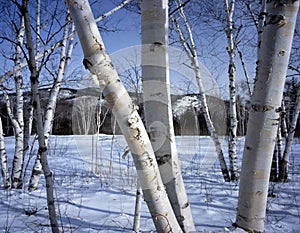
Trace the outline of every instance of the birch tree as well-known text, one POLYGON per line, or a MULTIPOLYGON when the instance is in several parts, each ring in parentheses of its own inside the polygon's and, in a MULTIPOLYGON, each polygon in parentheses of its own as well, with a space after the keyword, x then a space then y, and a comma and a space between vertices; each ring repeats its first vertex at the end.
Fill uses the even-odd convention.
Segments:
POLYGON ((178 222, 185 232, 195 231, 194 224, 189 202, 186 193, 179 164, 175 140, 175 136, 172 115, 170 89, 169 69, 168 56, 168 1, 164 0, 144 0, 141 2, 142 32, 142 65, 144 112, 147 130, 150 136, 151 141, 162 178, 164 184, 170 201, 178 222))
MULTIPOLYGON (((11 105, 11 99, 8 94, 5 87, 2 84, 0 88, 3 92, 5 99, 7 111, 10 120, 12 124, 14 130, 15 140, 15 148, 13 161, 12 174, 12 188, 22 188, 23 183, 22 180, 22 175, 24 159, 24 132, 23 109, 23 79, 22 74, 19 69, 14 75, 15 87, 16 92, 15 107, 11 105)), ((15 46, 15 50, 14 63, 15 67, 19 67, 21 63, 22 59, 22 48, 25 30, 24 25, 24 17, 20 16, 19 26, 16 25, 17 31, 17 36, 15 46)))
POLYGON ((185 27, 186 27, 189 40, 191 44, 188 44, 187 40, 184 35, 183 31, 179 24, 177 19, 173 17, 170 17, 178 33, 180 41, 186 53, 190 59, 195 73, 197 83, 199 90, 199 98, 201 105, 201 112, 203 113, 208 130, 212 139, 214 143, 219 160, 223 176, 225 181, 230 181, 230 177, 224 157, 223 152, 220 141, 218 135, 211 118, 208 107, 204 88, 202 82, 201 77, 201 73, 199 65, 198 57, 195 44, 193 37, 192 31, 190 27, 187 19, 184 12, 184 8, 179 6, 182 6, 181 1, 177 1, 177 6, 179 10, 180 15, 184 22, 185 27))
POLYGON ((298 89, 297 93, 296 104, 293 116, 289 126, 288 135, 286 139, 286 143, 283 155, 279 164, 279 181, 283 182, 287 181, 288 177, 288 167, 289 159, 291 151, 292 144, 295 132, 300 110, 300 85, 298 85, 298 89))
MULTIPOLYGON (((70 31, 69 24, 70 21, 68 13, 66 19, 67 25, 65 26, 61 48, 60 57, 60 61, 57 75, 54 82, 53 86, 51 89, 49 100, 46 108, 46 112, 44 118, 44 127, 43 125, 44 133, 45 145, 47 146, 52 129, 55 113, 56 106, 58 95, 64 75, 67 67, 70 61, 73 48, 73 44, 74 34, 68 37, 70 31)), ((35 162, 32 173, 29 186, 29 190, 31 191, 36 189, 38 185, 39 178, 41 173, 42 167, 40 159, 40 156, 37 156, 35 162)), ((71 32, 74 28, 72 25, 71 32)))
MULTIPOLYGON (((69 14, 67 14, 66 19, 66 24, 64 28, 63 38, 60 44, 60 62, 58 66, 58 70, 53 85, 51 89, 48 103, 46 107, 46 112, 44 118, 44 129, 45 143, 47 146, 52 130, 55 113, 56 106, 58 95, 65 73, 70 61, 72 53, 73 52, 75 31, 74 24, 70 25, 70 21, 69 14)), ((94 123, 94 116, 96 115, 90 112, 95 110, 93 106, 89 106, 91 105, 84 102, 86 102, 83 97, 83 102, 77 103, 83 106, 76 105, 75 108, 79 107, 78 110, 78 116, 76 113, 75 117, 78 124, 78 130, 82 133, 81 129, 83 130, 83 134, 88 134, 91 126, 94 129, 92 125, 94 123), (80 118, 84 121, 79 120, 79 116, 80 118), (89 107, 93 107, 89 109, 89 107)), ((37 156, 35 162, 31 176, 29 186, 29 190, 31 191, 35 190, 38 186, 39 181, 42 168, 40 157, 41 156, 37 156)), ((96 19, 98 22, 104 19, 123 7, 132 0, 126 0, 111 10, 96 19)), ((37 0, 37 26, 36 33, 37 31, 36 44, 36 53, 39 54, 40 53, 39 48, 40 35, 38 34, 39 30, 39 23, 40 9, 39 11, 40 0, 37 0)))
POLYGON ((236 76, 235 56, 236 48, 234 38, 233 17, 235 5, 235 0, 231 0, 228 4, 228 0, 224 0, 224 4, 226 15, 226 20, 227 24, 225 28, 227 39, 227 50, 229 58, 228 76, 229 78, 229 133, 228 152, 230 164, 230 177, 232 181, 236 180, 238 179, 237 168, 237 156, 236 152, 237 136, 237 123, 236 88, 236 80, 235 82, 236 76))
POLYGON ((5 145, 4 138, 2 122, 2 119, 0 115, 0 159, 1 165, 0 163, 1 168, 1 172, 3 180, 4 187, 5 189, 9 189, 11 186, 10 176, 9 174, 7 161, 7 157, 5 145))
POLYGON ((23 0, 21 5, 15 1, 14 2, 18 7, 22 16, 24 17, 25 33, 28 52, 28 60, 27 60, 30 73, 31 87, 33 99, 33 105, 35 109, 36 113, 36 124, 38 137, 39 147, 38 152, 41 159, 41 162, 46 182, 46 186, 47 202, 49 217, 51 225, 52 232, 57 233, 59 232, 58 222, 57 222, 55 206, 53 186, 53 175, 49 167, 46 153, 47 147, 45 143, 44 134, 43 124, 42 111, 39 93, 38 89, 39 81, 39 71, 37 67, 37 62, 35 59, 34 46, 32 34, 31 29, 30 16, 28 10, 28 0, 23 0))
POLYGON ((258 55, 256 79, 253 94, 251 98, 251 108, 249 118, 243 157, 239 191, 238 208, 236 219, 236 226, 252 232, 264 232, 264 222, 266 211, 268 188, 272 158, 279 119, 279 111, 281 104, 285 80, 291 48, 296 19, 299 6, 299 1, 291 0, 269 0, 266 6, 267 14, 258 55))
POLYGON ((156 228, 158 232, 182 232, 167 196, 159 171, 152 146, 141 119, 138 114, 136 108, 120 80, 116 71, 111 62, 104 45, 96 24, 88 1, 75 1, 67 0, 66 3, 69 9, 76 28, 84 55, 83 65, 93 74, 101 89, 103 89, 103 94, 116 118, 118 123, 131 151, 145 199, 149 209, 156 228))

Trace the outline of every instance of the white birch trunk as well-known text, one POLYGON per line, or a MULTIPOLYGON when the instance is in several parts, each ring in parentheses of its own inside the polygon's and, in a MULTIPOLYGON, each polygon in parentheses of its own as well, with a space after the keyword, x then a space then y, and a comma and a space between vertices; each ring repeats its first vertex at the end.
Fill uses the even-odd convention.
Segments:
POLYGON ((281 159, 283 155, 282 150, 283 147, 282 142, 282 135, 280 122, 279 122, 277 134, 276 144, 278 153, 278 159, 281 159))
MULTIPOLYGON (((23 110, 23 80, 22 75, 20 71, 17 71, 14 76, 15 81, 16 97, 16 112, 14 115, 14 110, 10 104, 10 100, 6 92, 7 91, 3 91, 5 96, 7 109, 9 117, 12 123, 14 129, 15 139, 15 149, 13 162, 12 175, 12 188, 22 188, 23 184, 22 180, 22 176, 24 160, 24 146, 23 142, 24 138, 24 133, 23 110)), ((20 27, 18 32, 16 48, 15 64, 16 68, 20 66, 22 57, 22 48, 25 30, 24 25, 24 20, 22 16, 21 18, 20 27)))
MULTIPOLYGON (((182 31, 176 19, 172 18, 171 19, 174 24, 176 28, 182 45, 186 53, 191 60, 194 69, 196 80, 199 90, 199 100, 201 104, 201 111, 204 116, 207 127, 215 146, 217 155, 220 163, 222 173, 225 181, 228 182, 230 181, 230 177, 224 157, 223 153, 217 132, 214 126, 210 116, 205 93, 201 78, 201 72, 199 66, 198 58, 192 33, 188 22, 186 18, 184 13, 183 8, 179 8, 180 14, 183 20, 188 32, 188 36, 190 41, 192 45, 188 47, 182 31)), ((179 2, 178 7, 180 6, 181 2, 179 2)))
POLYGON ((24 123, 24 157, 29 149, 29 143, 32 130, 33 118, 33 107, 31 101, 28 106, 25 114, 24 115, 25 122, 24 123))
POLYGON ((8 94, 5 89, 2 89, 5 99, 7 112, 12 124, 14 130, 15 138, 15 147, 13 163, 12 170, 12 188, 18 188, 18 189, 22 188, 23 183, 22 182, 22 175, 24 158, 23 155, 23 134, 22 129, 19 124, 17 119, 13 114, 13 112, 8 94))
POLYGON ((141 209, 142 203, 142 199, 143 193, 142 195, 142 190, 138 185, 136 193, 136 197, 135 208, 134 214, 133 231, 137 233, 138 233, 140 228, 141 209))
MULTIPOLYGON (((16 97, 16 117, 19 127, 19 132, 17 136, 16 134, 16 140, 15 157, 22 159, 22 164, 21 162, 20 166, 14 167, 15 168, 19 167, 21 171, 21 176, 24 162, 24 120, 23 107, 24 103, 23 96, 23 80, 21 71, 17 71, 15 75, 16 97)), ((17 41, 18 39, 18 44, 16 50, 16 61, 15 65, 20 67, 22 56, 22 51, 21 47, 23 44, 25 30, 24 25, 23 17, 22 17, 20 30, 17 41)), ((20 189, 22 186, 22 182, 18 182, 20 183, 18 185, 20 189)), ((15 185, 13 180, 13 187, 16 188, 15 185)), ((16 169, 13 169, 13 174, 15 170, 16 169)))
MULTIPOLYGON (((58 95, 63 77, 64 77, 65 71, 69 63, 73 49, 73 44, 74 34, 68 38, 69 28, 66 24, 64 31, 62 45, 61 43, 60 62, 57 76, 56 78, 50 94, 49 100, 47 105, 46 112, 44 119, 44 135, 46 147, 48 145, 48 141, 51 133, 54 119, 56 106, 58 95), (69 42, 67 51, 67 41, 69 42)), ((35 162, 31 176, 29 186, 29 191, 33 191, 38 187, 38 183, 40 178, 40 176, 42 169, 40 158, 40 156, 37 156, 35 162)), ((67 15, 66 22, 70 21, 69 15, 67 15)))
POLYGON ((145 117, 146 125, 159 167, 160 173, 177 220, 184 232, 188 232, 195 231, 195 228, 190 206, 186 193, 177 154, 171 106, 168 52, 168 0, 142 0, 141 5, 142 29, 142 65, 144 113, 145 117))
POLYGON ((297 93, 297 96, 295 104, 296 104, 294 113, 293 114, 292 121, 290 122, 288 135, 286 139, 286 143, 284 151, 283 156, 280 162, 280 166, 279 181, 284 182, 286 182, 288 179, 288 166, 290 154, 291 152, 292 144, 295 132, 298 119, 300 110, 300 85, 299 85, 297 93))
POLYGON ((30 21, 30 16, 28 10, 28 1, 23 1, 23 6, 20 6, 20 11, 24 16, 27 47, 29 55, 28 65, 30 72, 31 87, 33 99, 33 106, 35 109, 36 117, 36 121, 39 146, 38 153, 41 159, 41 162, 46 182, 47 205, 51 227, 53 233, 59 233, 59 229, 57 219, 55 207, 54 195, 53 184, 53 176, 48 164, 47 155, 46 156, 47 147, 45 143, 43 124, 41 104, 38 89, 39 80, 39 75, 37 67, 37 63, 35 59, 33 39, 32 37, 30 21))
POLYGON ((282 103, 281 108, 282 106, 281 113, 281 128, 282 128, 281 130, 284 138, 287 139, 288 135, 287 124, 287 116, 284 100, 282 100, 282 103))
POLYGON ((11 187, 11 183, 8 169, 7 160, 7 156, 5 146, 3 130, 1 115, 0 118, 0 159, 1 165, 0 163, 1 168, 1 172, 3 180, 4 187, 5 189, 9 189, 11 187))
POLYGON ((237 167, 237 156, 236 152, 237 136, 237 123, 236 100, 236 86, 235 82, 236 76, 235 57, 235 53, 236 49, 234 44, 233 31, 233 17, 235 4, 235 0, 231 0, 230 4, 229 6, 228 0, 224 0, 225 9, 227 17, 227 26, 226 30, 227 42, 227 50, 229 57, 229 66, 228 70, 229 80, 229 122, 230 120, 229 129, 229 135, 228 150, 230 165, 230 177, 232 181, 238 180, 237 167))
POLYGON ((69 9, 77 31, 85 57, 83 63, 97 79, 98 83, 103 90, 103 94, 108 103, 110 108, 114 114, 131 151, 137 171, 139 181, 143 190, 144 196, 156 228, 158 232, 182 232, 174 214, 163 184, 153 150, 148 136, 141 119, 136 111, 136 107, 133 103, 118 76, 117 72, 114 68, 106 51, 88 2, 83 0, 77 1, 67 0, 66 3, 69 9))
POLYGON ((252 232, 263 232, 267 200, 268 188, 272 158, 279 119, 279 113, 283 92, 295 25, 299 5, 299 1, 289 0, 284 0, 280 1, 276 0, 272 0, 267 2, 267 12, 266 25, 263 32, 261 46, 259 50, 257 68, 256 81, 251 101, 251 107, 245 144, 242 165, 239 193, 238 208, 236 222, 237 226, 252 232))

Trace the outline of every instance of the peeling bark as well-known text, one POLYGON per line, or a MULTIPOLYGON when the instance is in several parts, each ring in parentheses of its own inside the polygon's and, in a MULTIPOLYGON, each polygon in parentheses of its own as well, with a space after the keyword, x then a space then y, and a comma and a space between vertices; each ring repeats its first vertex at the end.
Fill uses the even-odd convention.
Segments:
POLYGON ((158 232, 182 232, 174 214, 166 193, 151 144, 141 119, 137 112, 136 107, 133 103, 118 76, 117 72, 113 66, 109 57, 106 51, 89 5, 88 1, 75 1, 67 0, 66 3, 69 9, 77 31, 84 54, 84 59, 86 67, 93 74, 97 77, 96 81, 103 90, 103 94, 118 123, 131 151, 136 168, 139 180, 144 194, 145 200, 147 204, 156 228, 158 232))
POLYGON ((300 1, 288 0, 281 1, 275 0, 267 2, 267 13, 266 23, 262 35, 261 46, 259 51, 255 86, 251 100, 251 105, 256 107, 251 107, 243 157, 239 191, 238 208, 236 220, 236 226, 251 232, 263 232, 267 201, 269 179, 275 141, 277 130, 279 123, 279 115, 285 80, 291 48, 296 19, 300 1), (273 15, 285 15, 285 24, 274 24, 270 18, 273 15), (283 55, 281 51, 285 51, 283 55))

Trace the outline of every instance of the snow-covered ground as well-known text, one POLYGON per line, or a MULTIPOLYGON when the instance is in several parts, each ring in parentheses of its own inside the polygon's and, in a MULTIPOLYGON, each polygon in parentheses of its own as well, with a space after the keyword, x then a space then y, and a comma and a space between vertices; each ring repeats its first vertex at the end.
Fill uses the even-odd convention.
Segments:
MULTIPOLYGON (((49 145, 50 151, 48 157, 50 166, 54 173, 56 202, 62 232, 133 232, 132 229, 136 187, 136 174, 130 154, 123 158, 126 144, 122 136, 118 136, 100 135, 98 142, 95 136, 52 136, 49 145), (98 160, 98 166, 92 164, 92 157, 98 160)), ((208 137, 199 137, 181 136, 176 138, 185 183, 196 225, 197 231, 202 232, 228 232, 233 230, 232 224, 235 220, 238 191, 238 183, 225 183, 222 178, 218 161, 215 156, 213 144, 208 137)), ((27 190, 33 159, 25 158, 26 167, 25 188, 21 190, 3 190, 2 178, 0 182, 0 232, 51 232, 46 204, 45 184, 43 176, 38 190, 29 193, 27 190)), ((266 225, 266 232, 300 232, 300 141, 295 138, 292 151, 289 173, 290 181, 286 183, 270 183, 270 190, 272 196, 268 198, 266 225)), ((141 232, 154 232, 154 227, 145 203, 143 201, 141 217, 141 232)), ((6 145, 10 166, 14 149, 14 141, 13 137, 6 137, 6 145)), ((239 166, 243 148, 243 138, 239 138, 238 145, 239 166)), ((223 144, 224 151, 226 152, 225 138, 223 144)), ((31 154, 37 153, 35 148, 31 154)))

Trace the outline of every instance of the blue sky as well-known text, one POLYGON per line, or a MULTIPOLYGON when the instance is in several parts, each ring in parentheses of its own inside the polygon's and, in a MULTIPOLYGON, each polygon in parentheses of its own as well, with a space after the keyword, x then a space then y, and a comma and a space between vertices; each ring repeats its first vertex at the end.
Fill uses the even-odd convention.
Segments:
MULTIPOLYGON (((115 32, 101 32, 102 37, 106 48, 109 54, 122 53, 122 50, 125 50, 130 47, 134 46, 138 46, 141 44, 140 33, 140 15, 122 9, 107 18, 108 26, 111 21, 112 30, 117 25, 118 30, 115 32)), ((72 63, 73 66, 81 66, 81 62, 83 57, 82 52, 80 46, 78 46, 72 58, 73 62, 72 63)), ((105 9, 101 9, 101 13, 96 13, 92 5, 95 19, 104 12, 108 11, 115 6, 110 3, 105 5, 104 3, 105 9)), ((170 71, 171 80, 182 80, 182 77, 176 77, 178 73, 170 71)), ((219 78, 219 82, 224 90, 223 86, 226 85, 227 79, 225 78, 222 82, 219 78)), ((194 82, 194 86, 193 90, 197 91, 196 82, 194 82)), ((101 26, 103 22, 99 22, 97 26, 101 26)), ((177 84, 182 85, 183 83, 177 84)), ((225 91, 222 92, 225 93, 225 91)))

